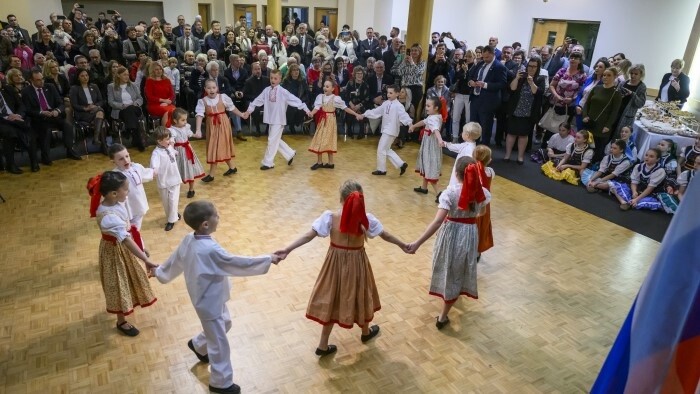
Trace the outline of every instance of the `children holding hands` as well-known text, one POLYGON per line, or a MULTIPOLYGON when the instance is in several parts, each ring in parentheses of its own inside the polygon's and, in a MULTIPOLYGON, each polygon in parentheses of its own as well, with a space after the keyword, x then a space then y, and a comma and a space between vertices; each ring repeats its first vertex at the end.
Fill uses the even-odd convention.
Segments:
POLYGON ((423 179, 422 186, 413 189, 416 193, 428 194, 427 184, 431 185, 436 194, 438 194, 437 185, 441 173, 442 161, 442 149, 443 141, 441 135, 442 121, 442 117, 440 113, 441 103, 438 98, 433 97, 427 99, 425 104, 427 116, 424 120, 410 126, 408 132, 411 133, 417 128, 423 127, 420 132, 419 138, 421 142, 416 165, 416 172, 420 174, 423 179))
POLYGON ((154 172, 158 189, 166 216, 167 222, 165 226, 165 231, 170 231, 174 226, 175 222, 181 218, 178 209, 181 178, 179 171, 176 157, 178 153, 174 150, 169 129, 159 125, 155 130, 155 136, 157 143, 152 154, 150 165, 154 172))

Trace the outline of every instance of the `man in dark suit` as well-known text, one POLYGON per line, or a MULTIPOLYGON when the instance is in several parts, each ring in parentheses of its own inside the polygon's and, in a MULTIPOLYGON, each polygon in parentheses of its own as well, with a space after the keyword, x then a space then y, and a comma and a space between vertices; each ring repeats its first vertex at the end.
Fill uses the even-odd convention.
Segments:
POLYGON ((494 49, 486 45, 482 51, 482 61, 470 69, 468 86, 474 88, 471 95, 470 113, 471 121, 478 122, 482 128, 481 144, 490 145, 494 116, 496 111, 501 104, 501 94, 507 82, 507 72, 505 66, 495 59, 494 49))
POLYGON ((185 17, 182 15, 178 15, 177 20, 178 25, 177 26, 173 28, 173 34, 178 38, 183 36, 186 24, 185 21, 185 17))
POLYGON ((32 134, 32 130, 26 120, 26 115, 24 106, 18 94, 14 89, 2 88, 0 91, 0 136, 3 140, 3 152, 5 159, 6 170, 13 174, 21 174, 22 170, 15 164, 14 157, 14 148, 18 144, 29 152, 30 163, 32 172, 39 171, 39 166, 36 159, 36 145, 30 142, 34 140, 32 134))
MULTIPOLYGON (((380 60, 376 60, 374 67, 374 75, 368 78, 367 83, 368 84, 370 101, 374 104, 374 108, 380 106, 387 98, 387 87, 392 86, 395 81, 392 75, 386 71, 386 67, 384 61, 380 60)), ((380 124, 381 119, 368 119, 371 131, 374 132, 380 124)))
POLYGON ((196 57, 200 53, 201 49, 200 43, 198 39, 191 34, 191 26, 187 23, 184 28, 184 35, 176 39, 176 49, 177 55, 180 60, 184 59, 184 54, 188 51, 192 51, 196 57))
POLYGON ((32 46, 33 42, 32 41, 31 36, 26 29, 21 28, 19 24, 16 16, 12 14, 7 16, 8 22, 8 27, 12 27, 15 32, 16 37, 18 43, 21 38, 28 44, 26 45, 32 46))
POLYGON ((358 53, 358 57, 362 66, 366 66, 367 58, 371 57, 375 49, 379 47, 379 42, 374 36, 374 31, 372 27, 368 27, 366 31, 367 39, 360 41, 358 53))
MULTIPOLYGON (((224 72, 224 76, 228 81, 230 85, 230 96, 238 110, 242 112, 246 112, 247 106, 243 97, 243 92, 244 86, 249 74, 245 68, 241 66, 242 60, 238 54, 232 54, 229 59, 230 64, 224 72)), ((235 134, 237 139, 243 141, 248 140, 242 136, 241 118, 234 116, 232 120, 234 124, 234 131, 239 131, 235 134)))
MULTIPOLYGON (((254 62, 251 67, 251 76, 246 81, 243 88, 243 97, 246 102, 252 102, 266 87, 270 86, 269 78, 262 75, 261 66, 259 62, 254 62)), ((257 107, 252 114, 252 119, 255 124, 256 130, 255 135, 259 137, 261 133, 260 130, 260 125, 262 121, 262 107, 257 107)))
POLYGON ((384 53, 390 50, 386 36, 383 35, 378 38, 378 45, 372 53, 372 57, 373 57, 377 60, 383 60, 383 57, 384 53))
POLYGON ((33 71, 30 80, 31 84, 22 90, 22 100, 37 136, 40 146, 42 163, 46 165, 51 165, 50 152, 50 131, 52 128, 61 130, 63 135, 63 143, 66 150, 67 157, 74 160, 83 160, 73 149, 74 133, 73 127, 65 119, 65 113, 64 100, 53 85, 44 85, 44 79, 41 72, 33 71))
POLYGON ((384 61, 386 69, 390 74, 391 71, 398 55, 399 55, 399 50, 402 43, 398 37, 394 37, 391 42, 391 47, 389 51, 386 51, 381 59, 384 61))
POLYGON ((297 36, 299 39, 299 44, 303 49, 303 53, 299 53, 302 58, 302 64, 308 68, 312 61, 312 55, 313 49, 316 44, 315 40, 307 31, 308 27, 306 23, 300 23, 297 29, 297 36))
MULTIPOLYGON (((507 126, 507 122, 508 102, 510 98, 510 93, 509 84, 515 77, 519 70, 520 64, 513 60, 514 52, 514 48, 511 46, 503 46, 501 50, 502 56, 500 62, 505 66, 507 74, 506 86, 503 88, 501 100, 502 102, 496 113, 496 128, 495 143, 497 147, 502 147, 506 132, 507 126)), ((520 62, 522 62, 522 56, 520 53, 520 62)))

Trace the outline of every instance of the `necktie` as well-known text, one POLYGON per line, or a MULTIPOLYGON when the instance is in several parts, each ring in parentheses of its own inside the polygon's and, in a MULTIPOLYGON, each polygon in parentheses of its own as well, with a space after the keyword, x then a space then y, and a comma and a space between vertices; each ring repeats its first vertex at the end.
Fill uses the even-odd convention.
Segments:
POLYGON ((47 111, 49 110, 49 106, 47 101, 44 95, 44 93, 42 89, 37 89, 37 93, 39 100, 40 107, 42 111, 47 111))
POLYGON ((185 40, 186 43, 185 47, 185 51, 189 51, 190 45, 190 41, 188 37, 186 37, 185 40))
POLYGON ((1 93, 0 95, 0 117, 4 117, 8 116, 7 107, 4 99, 1 93))

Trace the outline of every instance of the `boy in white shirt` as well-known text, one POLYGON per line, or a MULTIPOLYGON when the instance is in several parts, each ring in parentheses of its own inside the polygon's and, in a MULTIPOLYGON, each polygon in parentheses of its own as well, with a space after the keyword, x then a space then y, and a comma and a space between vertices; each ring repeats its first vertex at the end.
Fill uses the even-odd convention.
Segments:
POLYGON ((274 168, 274 160, 275 154, 279 151, 287 161, 288 166, 292 164, 295 153, 285 142, 281 140, 283 130, 286 123, 286 110, 289 105, 305 111, 308 117, 310 112, 307 106, 301 100, 279 85, 282 79, 280 70, 270 70, 270 86, 265 88, 261 94, 249 104, 247 111, 243 115, 242 119, 247 119, 256 107, 264 105, 263 122, 269 125, 269 135, 267 148, 262 163, 261 170, 268 170, 274 168))
POLYGON ((187 290, 204 330, 188 342, 188 346, 202 363, 211 363, 209 390, 216 393, 240 393, 240 387, 233 382, 233 372, 230 355, 230 347, 226 333, 231 329, 231 318, 225 303, 230 298, 231 288, 228 276, 251 276, 266 274, 271 264, 277 264, 281 258, 275 254, 252 257, 232 255, 211 238, 211 234, 216 231, 219 221, 219 216, 213 203, 201 200, 188 204, 184 211, 184 222, 195 231, 186 235, 176 250, 162 266, 151 269, 150 275, 155 277, 162 283, 168 283, 184 272, 187 290))
POLYGON ((408 166, 391 148, 394 140, 399 134, 400 125, 409 126, 412 124, 412 120, 401 103, 397 100, 400 89, 398 85, 392 85, 387 88, 387 100, 382 103, 379 107, 366 111, 362 114, 357 116, 358 122, 364 118, 375 119, 382 118, 382 135, 379 142, 377 150, 377 169, 371 173, 374 175, 386 175, 386 158, 388 157, 391 163, 398 169, 400 169, 400 175, 404 174, 408 166))
POLYGON ((126 203, 130 216, 130 222, 140 231, 143 218, 148 211, 149 207, 143 183, 153 180, 154 176, 154 171, 150 168, 145 168, 141 164, 132 162, 127 148, 121 144, 116 143, 111 145, 108 152, 111 160, 117 166, 114 170, 124 174, 129 182, 129 195, 127 198, 126 203))
POLYGON ((171 81, 176 97, 179 97, 180 89, 180 73, 178 67, 178 60, 174 57, 170 57, 168 60, 168 67, 164 67, 164 73, 171 81))
POLYGON ((151 157, 151 167, 155 174, 158 188, 166 215, 167 223, 165 227, 165 231, 170 231, 174 226, 175 222, 181 218, 178 212, 180 185, 182 182, 178 169, 176 157, 177 153, 171 145, 170 132, 167 128, 160 126, 155 129, 155 136, 157 143, 151 157))

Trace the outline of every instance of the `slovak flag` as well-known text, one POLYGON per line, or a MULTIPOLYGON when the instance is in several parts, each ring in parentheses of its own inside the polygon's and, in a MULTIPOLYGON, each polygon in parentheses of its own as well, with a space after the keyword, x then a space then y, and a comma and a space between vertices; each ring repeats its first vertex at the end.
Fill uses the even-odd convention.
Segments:
POLYGON ((700 181, 690 182, 684 199, 674 217, 654 261, 611 350, 591 390, 592 394, 623 393, 700 393, 700 213, 697 208, 700 201, 700 181))

